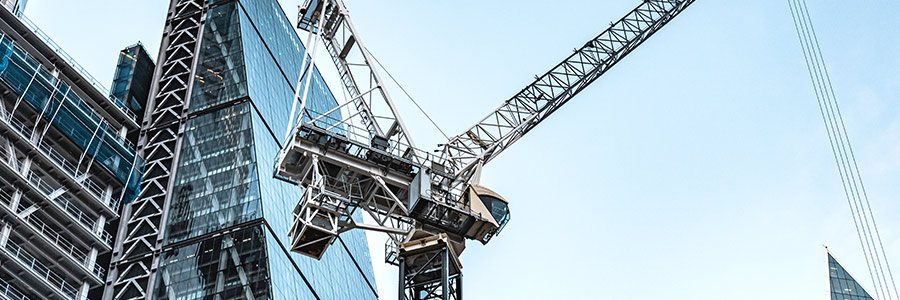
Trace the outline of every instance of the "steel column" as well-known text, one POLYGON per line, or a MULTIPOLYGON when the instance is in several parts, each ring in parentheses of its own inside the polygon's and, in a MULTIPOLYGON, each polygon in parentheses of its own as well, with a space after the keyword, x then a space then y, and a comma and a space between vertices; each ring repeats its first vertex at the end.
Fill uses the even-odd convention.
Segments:
POLYGON ((405 293, 405 284, 406 280, 405 279, 406 275, 405 272, 406 266, 405 259, 401 257, 399 259, 398 257, 399 263, 399 282, 398 286, 399 292, 398 291, 399 299, 400 300, 406 300, 405 293))
POLYGON ((143 122, 139 142, 139 154, 146 159, 145 171, 141 183, 141 191, 133 202, 124 207, 113 254, 112 262, 103 299, 150 299, 154 290, 156 267, 158 263, 171 187, 177 161, 192 83, 194 82, 194 68, 199 50, 202 31, 209 0, 171 0, 157 65, 143 122))
POLYGON ((442 273, 441 280, 441 285, 442 291, 441 295, 443 300, 450 300, 449 295, 450 294, 449 289, 449 259, 450 261, 449 252, 449 247, 444 247, 441 253, 442 260, 441 264, 442 268, 441 273, 442 273))

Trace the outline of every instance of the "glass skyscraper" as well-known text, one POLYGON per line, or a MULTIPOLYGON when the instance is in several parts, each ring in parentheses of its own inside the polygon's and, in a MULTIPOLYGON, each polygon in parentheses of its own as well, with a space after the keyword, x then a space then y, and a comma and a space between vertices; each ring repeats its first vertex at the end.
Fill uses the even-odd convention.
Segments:
MULTIPOLYGON (((130 110, 140 116, 144 116, 144 106, 146 105, 155 64, 149 54, 141 43, 139 42, 120 51, 116 68, 110 91, 111 97, 118 99, 130 110)), ((129 138, 136 140, 139 132, 136 131, 129 134, 129 138)))
POLYGON ((831 300, 871 300, 873 299, 853 277, 836 261, 829 252, 827 256, 829 268, 830 290, 831 300))
MULTIPOLYGON (((299 187, 273 178, 275 161, 289 119, 295 85, 299 75, 304 48, 289 19, 276 0, 174 0, 171 5, 167 31, 168 46, 164 45, 157 70, 157 98, 161 98, 168 83, 162 82, 171 63, 165 61, 180 52, 171 45, 192 37, 173 33, 184 22, 195 22, 197 34, 190 79, 183 106, 184 119, 176 153, 173 157, 167 199, 159 229, 159 257, 155 259, 148 292, 155 299, 377 299, 374 276, 364 232, 353 231, 342 234, 335 251, 330 251, 319 261, 286 250, 287 235, 301 191, 299 187), (171 16, 184 13, 187 17, 171 16)), ((316 69, 313 76, 308 107, 324 112, 338 104, 316 69)), ((121 280, 112 295, 116 299, 145 297, 128 282, 142 284, 146 281, 121 280)), ((122 262, 119 273, 127 277, 132 267, 122 262)), ((119 232, 137 232, 142 227, 123 227, 119 232)), ((137 216, 145 206, 141 206, 131 208, 137 216)), ((148 177, 157 172, 147 168, 148 177)))

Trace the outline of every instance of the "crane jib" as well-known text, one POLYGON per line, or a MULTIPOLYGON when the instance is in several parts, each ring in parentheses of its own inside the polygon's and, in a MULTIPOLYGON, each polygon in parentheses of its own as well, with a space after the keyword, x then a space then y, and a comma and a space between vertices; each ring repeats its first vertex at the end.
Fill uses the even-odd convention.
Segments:
POLYGON ((649 0, 642 3, 595 38, 587 42, 564 60, 505 102, 501 106, 463 133, 452 138, 441 150, 441 157, 447 160, 445 168, 456 176, 458 180, 465 181, 473 175, 474 166, 477 162, 486 163, 504 150, 581 91, 651 36, 691 4, 695 0, 649 0))

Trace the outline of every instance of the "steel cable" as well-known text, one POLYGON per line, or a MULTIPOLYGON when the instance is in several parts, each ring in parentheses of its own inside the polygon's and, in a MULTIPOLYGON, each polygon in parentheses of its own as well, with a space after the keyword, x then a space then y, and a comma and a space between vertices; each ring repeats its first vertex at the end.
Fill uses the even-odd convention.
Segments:
POLYGON ((826 131, 833 154, 834 159, 840 173, 842 184, 847 202, 851 209, 851 213, 863 253, 866 260, 867 266, 870 276, 873 280, 873 285, 877 286, 874 280, 874 275, 872 272, 872 266, 869 260, 869 256, 863 241, 863 235, 860 230, 853 202, 851 202, 850 195, 847 191, 845 179, 832 136, 831 126, 826 117, 822 100, 818 86, 817 76, 813 76, 813 70, 807 50, 806 41, 802 36, 801 30, 798 26, 799 13, 795 15, 794 5, 793 1, 789 1, 791 12, 798 38, 801 44, 809 75, 813 85, 822 119, 826 127, 826 131))
POLYGON ((814 41, 810 29, 811 22, 807 12, 798 0, 796 4, 800 26, 803 30, 803 36, 811 58, 811 65, 815 74, 815 81, 817 85, 826 117, 826 127, 834 138, 831 142, 833 150, 837 149, 838 165, 845 191, 851 201, 851 214, 855 209, 855 215, 861 244, 866 255, 868 267, 875 270, 869 270, 876 288, 876 292, 881 299, 883 295, 891 296, 884 289, 884 278, 878 254, 873 248, 874 242, 865 212, 861 207, 856 177, 849 163, 849 159, 847 155, 846 138, 842 131, 835 113, 834 95, 829 93, 826 83, 824 68, 824 60, 814 46, 814 41))
MULTIPOLYGON (((872 226, 874 229, 878 244, 879 249, 881 252, 887 272, 890 277, 890 282, 894 290, 894 296, 898 295, 896 284, 893 278, 885 253, 881 237, 876 224, 867 193, 860 175, 857 161, 852 146, 849 141, 849 136, 846 131, 846 130, 840 109, 834 96, 835 95, 834 91, 827 68, 823 68, 828 86, 832 96, 840 123, 843 130, 843 134, 847 137, 847 145, 853 166, 856 171, 856 175, 859 181, 859 186, 862 191, 863 198, 859 201, 865 200, 865 206, 872 221, 872 226)), ((810 21, 810 26, 817 50, 821 57, 821 52, 814 26, 813 27, 810 21)), ((808 19, 809 15, 806 0, 803 0, 804 9, 808 19)), ((823 60, 823 67, 824 65, 824 58, 823 60)))
POLYGON ((374 54, 372 54, 367 48, 363 50, 365 50, 385 72, 391 79, 412 102, 418 109, 431 123, 443 136, 449 140, 450 138, 437 124, 430 116, 415 100, 406 90, 399 82, 380 62, 374 54))
POLYGON ((817 100, 832 150, 841 178, 842 184, 851 212, 870 275, 879 298, 893 299, 888 282, 894 288, 894 295, 898 295, 896 287, 872 211, 859 171, 859 167, 852 148, 828 72, 808 10, 806 0, 789 0, 792 17, 804 55, 817 100))
POLYGON ((867 214, 860 196, 860 187, 862 183, 859 173, 858 166, 854 167, 850 165, 850 160, 848 153, 852 150, 843 120, 833 90, 821 50, 814 32, 814 27, 809 16, 807 5, 804 0, 801 8, 799 0, 798 0, 798 11, 803 13, 805 28, 807 43, 810 48, 810 52, 815 54, 813 61, 818 70, 819 82, 827 104, 826 107, 833 130, 838 138, 837 142, 844 170, 844 174, 849 182, 850 193, 853 197, 857 215, 860 219, 867 248, 874 267, 874 272, 880 288, 880 292, 886 295, 888 299, 893 299, 887 286, 887 280, 881 260, 881 256, 877 250, 875 241, 869 221, 871 218, 874 223, 871 213, 867 214))
POLYGON ((874 269, 871 273, 879 299, 884 293, 883 272, 880 272, 880 260, 877 253, 872 249, 874 242, 871 236, 871 232, 865 212, 861 208, 856 178, 850 166, 844 135, 835 115, 834 95, 829 93, 823 71, 824 61, 814 47, 814 42, 810 30, 811 22, 808 18, 808 12, 797 0, 797 7, 801 21, 801 26, 804 30, 804 36, 809 52, 812 57, 812 64, 821 93, 828 122, 828 127, 835 138, 833 148, 837 148, 840 160, 839 165, 842 181, 846 178, 845 194, 847 192, 852 200, 851 209, 855 210, 856 216, 859 220, 859 226, 862 231, 861 237, 868 252, 867 259, 871 259, 871 264, 874 269))

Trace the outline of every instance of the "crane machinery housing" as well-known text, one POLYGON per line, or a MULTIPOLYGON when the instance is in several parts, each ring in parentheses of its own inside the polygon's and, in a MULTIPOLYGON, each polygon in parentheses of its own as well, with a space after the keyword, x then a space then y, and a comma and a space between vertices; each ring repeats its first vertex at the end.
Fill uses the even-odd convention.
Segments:
POLYGON ((468 238, 486 244, 501 231, 510 219, 509 202, 495 192, 478 184, 482 167, 544 120, 688 7, 695 0, 642 0, 638 6, 574 52, 461 134, 452 137, 433 152, 424 151, 415 146, 373 63, 373 58, 364 46, 350 20, 348 11, 342 0, 307 0, 300 9, 297 27, 309 33, 291 115, 297 122, 288 125, 284 146, 277 158, 274 177, 299 185, 304 191, 293 213, 294 222, 289 233, 291 251, 319 259, 340 233, 356 228, 387 233, 386 262, 399 267, 399 299, 462 299, 462 266, 459 259, 468 238), (312 72, 320 41, 331 58, 349 99, 326 112, 313 111, 305 107, 310 83, 303 80, 312 72), (362 223, 352 217, 358 209, 372 217, 376 224, 362 223))

